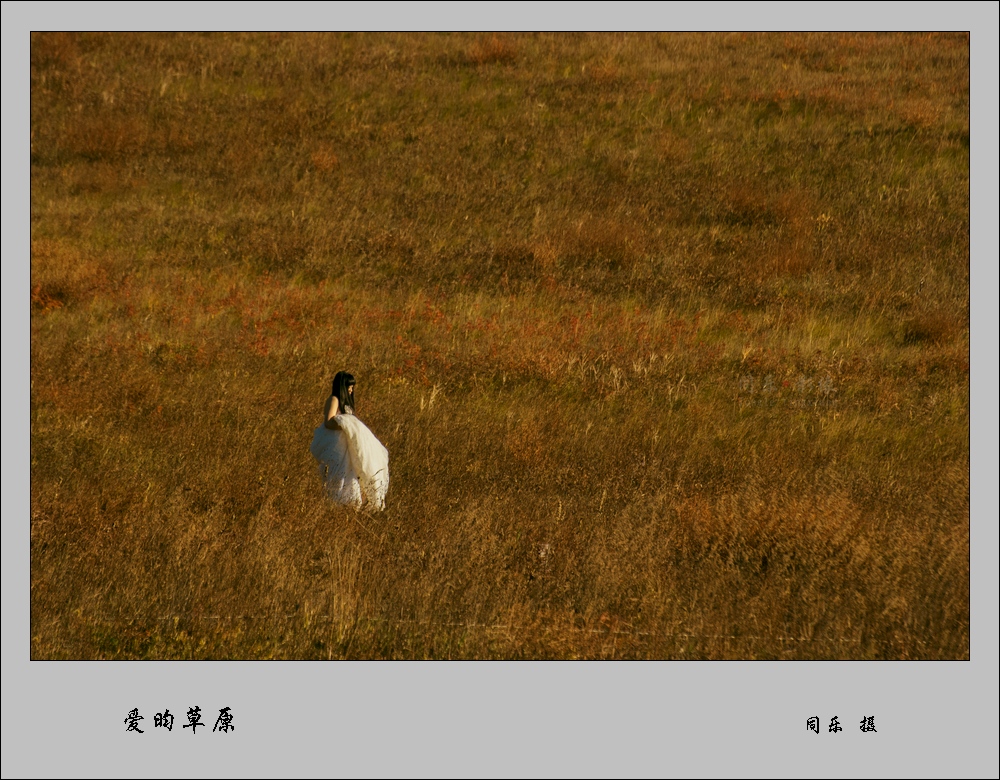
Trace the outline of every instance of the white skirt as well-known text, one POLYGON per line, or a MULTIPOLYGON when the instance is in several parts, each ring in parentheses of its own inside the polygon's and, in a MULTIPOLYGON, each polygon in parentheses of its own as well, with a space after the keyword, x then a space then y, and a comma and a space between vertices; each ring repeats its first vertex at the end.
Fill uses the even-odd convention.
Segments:
POLYGON ((322 425, 316 428, 310 450, 319 464, 319 471, 331 499, 342 504, 361 507, 364 497, 371 508, 379 510, 384 509, 385 496, 389 486, 388 451, 367 427, 353 414, 338 414, 335 418, 340 425, 340 429, 328 429, 322 425))

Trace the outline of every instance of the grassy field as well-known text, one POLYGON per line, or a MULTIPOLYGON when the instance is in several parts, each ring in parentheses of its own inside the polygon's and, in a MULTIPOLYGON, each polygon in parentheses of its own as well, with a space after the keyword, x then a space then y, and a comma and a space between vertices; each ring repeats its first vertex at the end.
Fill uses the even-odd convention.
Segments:
POLYGON ((690 659, 964 659, 969 657, 969 48, 967 35, 209 35, 34 34, 31 43, 31 655, 33 659, 620 658, 690 659), (334 373, 343 368, 358 376, 358 414, 389 449, 392 481, 384 514, 358 513, 327 502, 308 448, 334 373))

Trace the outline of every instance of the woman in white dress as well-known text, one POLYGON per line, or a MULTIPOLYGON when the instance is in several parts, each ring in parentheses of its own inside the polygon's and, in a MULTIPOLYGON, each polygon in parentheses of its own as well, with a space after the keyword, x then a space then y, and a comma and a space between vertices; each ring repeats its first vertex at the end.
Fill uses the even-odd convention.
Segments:
POLYGON ((331 394, 324 404, 324 422, 315 431, 310 451, 319 463, 319 470, 330 498, 339 503, 360 508, 364 505, 377 510, 383 510, 389 482, 388 463, 388 451, 367 427, 355 415, 355 378, 343 370, 335 375, 331 394))

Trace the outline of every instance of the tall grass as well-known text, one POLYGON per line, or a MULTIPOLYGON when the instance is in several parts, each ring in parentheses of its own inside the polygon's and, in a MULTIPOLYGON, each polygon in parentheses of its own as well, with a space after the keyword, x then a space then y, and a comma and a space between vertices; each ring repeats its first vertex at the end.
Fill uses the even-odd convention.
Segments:
POLYGON ((31 46, 31 640, 32 658, 967 658, 969 653, 969 49, 966 35, 36 35, 31 46), (390 450, 392 480, 385 514, 370 515, 328 504, 307 448, 333 373, 342 368, 358 376, 359 415, 390 450))

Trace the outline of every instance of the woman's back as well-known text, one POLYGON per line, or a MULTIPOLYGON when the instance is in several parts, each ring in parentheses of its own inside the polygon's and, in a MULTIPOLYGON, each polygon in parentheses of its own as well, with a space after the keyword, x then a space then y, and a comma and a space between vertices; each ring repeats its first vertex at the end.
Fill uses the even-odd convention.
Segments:
POLYGON ((354 413, 354 378, 345 372, 339 372, 335 378, 332 390, 324 405, 323 424, 316 429, 310 450, 317 460, 330 497, 340 503, 358 506, 362 505, 362 495, 375 509, 383 509, 389 480, 388 469, 388 451, 354 413))

